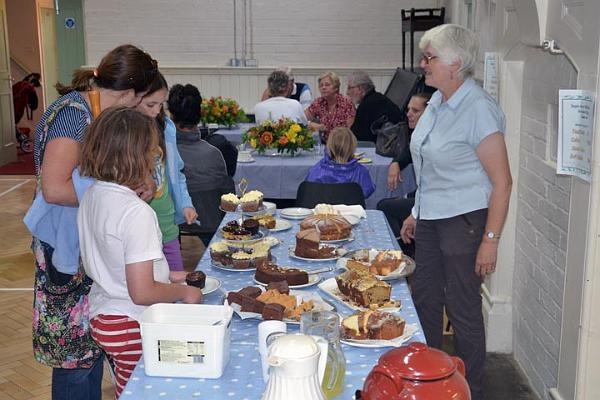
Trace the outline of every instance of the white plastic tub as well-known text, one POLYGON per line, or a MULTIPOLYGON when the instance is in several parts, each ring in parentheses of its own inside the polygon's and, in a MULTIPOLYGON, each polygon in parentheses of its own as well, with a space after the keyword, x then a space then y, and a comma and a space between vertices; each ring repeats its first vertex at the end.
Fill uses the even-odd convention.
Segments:
POLYGON ((229 360, 230 336, 230 324, 233 312, 232 308, 226 305, 155 304, 147 308, 142 314, 139 321, 141 329, 145 373, 150 376, 209 378, 220 378, 229 360))

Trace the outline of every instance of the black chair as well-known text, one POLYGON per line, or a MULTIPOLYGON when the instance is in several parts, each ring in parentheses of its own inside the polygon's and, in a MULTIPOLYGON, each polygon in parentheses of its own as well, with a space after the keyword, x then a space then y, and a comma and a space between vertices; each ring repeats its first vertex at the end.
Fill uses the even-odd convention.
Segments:
POLYGON ((376 143, 371 141, 357 141, 357 148, 372 148, 376 147, 376 143))
POLYGON ((410 70, 414 71, 414 32, 425 31, 444 23, 445 13, 445 8, 443 7, 438 9, 417 9, 411 8, 410 10, 404 9, 401 10, 402 45, 402 61, 403 69, 406 69, 405 62, 405 38, 407 31, 410 36, 410 70))
POLYGON ((417 74, 397 68, 395 73, 387 87, 384 94, 388 98, 399 107, 400 110, 404 112, 411 97, 415 93, 424 85, 422 77, 417 74))
POLYGON ((201 225, 195 224, 188 225, 185 223, 179 225, 179 232, 180 236, 198 236, 207 247, 223 218, 224 214, 219 208, 221 195, 232 192, 235 190, 232 184, 224 188, 202 191, 193 191, 189 193, 193 204, 198 214, 198 219, 201 225))
POLYGON ((347 183, 320 183, 303 181, 298 188, 296 199, 296 204, 298 207, 313 208, 318 204, 322 203, 331 204, 336 204, 359 205, 365 207, 365 198, 361 186, 357 183, 353 182, 347 183))

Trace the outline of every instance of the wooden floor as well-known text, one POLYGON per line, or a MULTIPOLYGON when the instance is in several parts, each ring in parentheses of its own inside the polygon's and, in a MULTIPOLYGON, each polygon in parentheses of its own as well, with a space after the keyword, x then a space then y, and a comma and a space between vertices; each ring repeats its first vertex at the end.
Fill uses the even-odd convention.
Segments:
MULTIPOLYGON (((32 354, 31 343, 31 318, 32 310, 33 258, 29 247, 31 238, 22 221, 24 215, 31 203, 35 186, 35 182, 32 176, 0 176, 0 322, 0 386, 0 399, 51 399, 51 369, 35 361, 32 354)), ((192 270, 201 256, 204 248, 200 240, 194 237, 182 237, 182 251, 186 270, 192 270)), ((105 367, 103 387, 103 399, 114 399, 113 386, 108 372, 105 367)))

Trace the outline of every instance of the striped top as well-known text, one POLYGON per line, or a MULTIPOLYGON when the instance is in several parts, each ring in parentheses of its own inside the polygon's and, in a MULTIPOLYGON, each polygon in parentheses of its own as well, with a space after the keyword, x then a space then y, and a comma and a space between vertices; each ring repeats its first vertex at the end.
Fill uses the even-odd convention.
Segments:
MULTIPOLYGON (((87 126, 86 117, 86 113, 74 107, 67 106, 61 109, 48 131, 46 144, 54 139, 61 137, 70 138, 75 140, 80 143, 83 141, 84 133, 87 126)), ((83 104, 91 116, 92 114, 91 110, 82 95, 78 91, 74 91, 60 97, 49 106, 45 111, 36 127, 35 133, 34 152, 34 158, 36 175, 39 175, 40 163, 40 154, 41 146, 40 139, 42 136, 46 120, 57 106, 62 102, 67 99, 83 104)))

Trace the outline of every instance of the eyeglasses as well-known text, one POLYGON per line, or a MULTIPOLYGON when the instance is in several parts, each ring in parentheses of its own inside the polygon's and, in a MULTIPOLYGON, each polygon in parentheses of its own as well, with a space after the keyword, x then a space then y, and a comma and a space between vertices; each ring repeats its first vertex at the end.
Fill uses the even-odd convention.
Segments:
POLYGON ((430 64, 431 60, 438 58, 438 56, 437 56, 422 54, 421 58, 422 59, 420 60, 425 62, 425 64, 430 64))
POLYGON ((355 86, 348 85, 347 88, 347 90, 350 90, 356 88, 360 87, 357 85, 353 85, 355 86))

